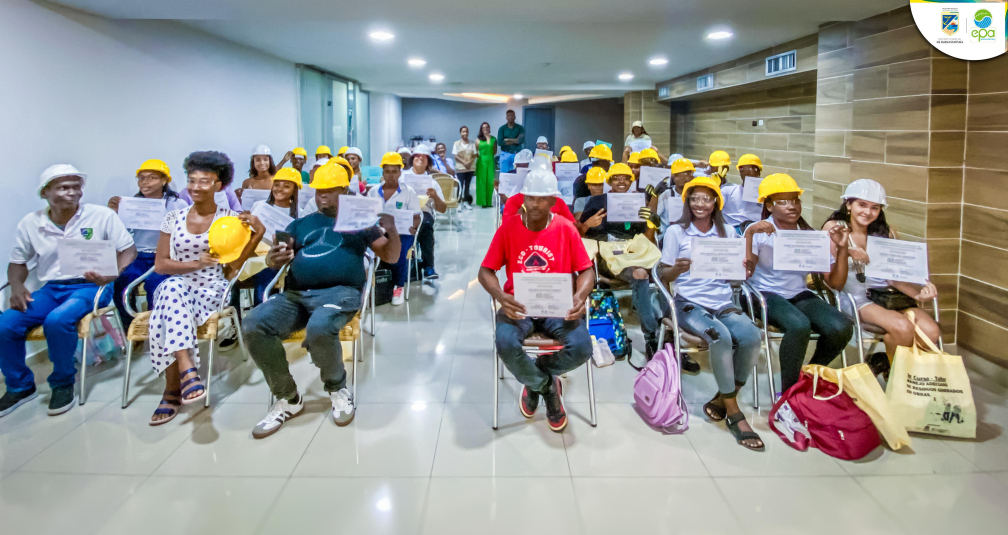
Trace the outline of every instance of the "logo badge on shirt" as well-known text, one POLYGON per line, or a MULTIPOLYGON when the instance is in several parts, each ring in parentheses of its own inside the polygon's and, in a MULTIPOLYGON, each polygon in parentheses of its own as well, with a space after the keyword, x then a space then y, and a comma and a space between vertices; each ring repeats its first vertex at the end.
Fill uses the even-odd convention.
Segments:
POLYGON ((518 263, 524 268, 523 272, 549 272, 551 262, 555 260, 553 252, 541 245, 534 245, 521 252, 518 256, 518 263))
POLYGON ((93 228, 81 228, 80 231, 85 240, 90 240, 93 236, 93 228))
POLYGON ((398 209, 402 209, 403 205, 403 202, 399 201, 397 201, 396 204, 396 208, 398 209))

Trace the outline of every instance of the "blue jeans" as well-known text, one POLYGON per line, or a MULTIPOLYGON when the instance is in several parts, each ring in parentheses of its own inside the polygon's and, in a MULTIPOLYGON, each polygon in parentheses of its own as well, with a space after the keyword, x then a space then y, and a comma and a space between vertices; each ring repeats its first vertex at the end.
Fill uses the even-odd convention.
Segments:
POLYGON ((735 397, 737 387, 745 384, 761 348, 761 332, 746 315, 737 309, 731 308, 715 313, 678 296, 675 300, 679 328, 705 340, 709 348, 711 366, 720 392, 725 397, 735 397))
MULTIPOLYGON (((11 309, 0 314, 0 367, 9 391, 17 392, 31 389, 35 385, 33 373, 27 365, 25 341, 28 331, 42 324, 47 343, 49 357, 53 364, 53 370, 47 379, 51 388, 71 386, 75 383, 76 368, 74 358, 78 340, 77 323, 93 309, 94 299, 99 287, 80 278, 69 281, 51 281, 32 293, 33 301, 29 301, 26 312, 11 309)), ((111 299, 106 291, 99 306, 107 306, 111 299)))
POLYGON ((536 392, 542 392, 549 383, 553 376, 566 373, 579 367, 592 357, 591 339, 583 319, 576 321, 569 321, 559 318, 527 318, 519 320, 512 320, 499 310, 496 316, 496 337, 495 342, 500 359, 519 382, 536 392), (522 343, 534 330, 540 332, 562 343, 564 348, 556 353, 532 358, 522 348, 522 343))
POLYGON ((395 287, 404 287, 407 282, 407 269, 408 265, 407 258, 407 253, 412 246, 415 238, 411 235, 404 235, 400 234, 401 246, 401 252, 398 261, 394 264, 389 264, 382 261, 379 267, 391 269, 394 285, 395 287))
MULTIPOLYGON (((132 321, 133 317, 127 313, 123 303, 123 293, 126 287, 154 266, 156 253, 144 252, 138 252, 136 259, 124 269, 113 285, 113 301, 118 310, 124 326, 128 328, 132 321)), ((143 284, 146 294, 148 311, 152 309, 155 291, 158 285, 170 276, 153 272, 144 280, 143 284)))

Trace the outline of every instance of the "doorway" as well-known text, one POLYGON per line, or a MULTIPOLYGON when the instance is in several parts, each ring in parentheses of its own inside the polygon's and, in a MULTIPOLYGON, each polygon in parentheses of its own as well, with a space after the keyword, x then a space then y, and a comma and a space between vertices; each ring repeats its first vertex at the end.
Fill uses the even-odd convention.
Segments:
POLYGON ((525 140, 524 147, 534 152, 536 149, 536 139, 540 136, 545 136, 549 144, 551 150, 555 150, 554 145, 555 128, 554 117, 554 106, 525 106, 523 109, 523 119, 522 123, 525 129, 525 140))

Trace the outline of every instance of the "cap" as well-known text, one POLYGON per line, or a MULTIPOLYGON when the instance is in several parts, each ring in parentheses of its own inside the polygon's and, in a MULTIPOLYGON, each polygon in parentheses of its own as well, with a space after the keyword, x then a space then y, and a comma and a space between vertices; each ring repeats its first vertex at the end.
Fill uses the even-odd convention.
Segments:
POLYGON ((644 128, 643 127, 643 122, 639 120, 632 122, 631 128, 638 127, 644 128))

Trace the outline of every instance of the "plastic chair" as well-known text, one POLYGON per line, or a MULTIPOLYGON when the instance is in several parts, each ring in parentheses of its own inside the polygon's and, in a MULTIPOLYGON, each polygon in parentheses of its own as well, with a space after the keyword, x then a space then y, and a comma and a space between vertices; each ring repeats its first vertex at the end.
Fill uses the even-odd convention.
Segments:
MULTIPOLYGON (((497 325, 496 318, 498 307, 497 301, 491 298, 491 313, 493 329, 493 335, 492 340, 495 364, 494 368, 493 411, 493 430, 498 429, 498 417, 499 381, 503 379, 504 367, 498 355, 496 344, 496 329, 497 325)), ((534 332, 523 341, 522 349, 527 353, 536 357, 554 353, 562 349, 563 345, 559 341, 548 338, 541 334, 534 332)), ((587 368, 590 414, 590 424, 593 428, 597 425, 592 363, 592 357, 585 364, 587 368)), ((588 302, 586 302, 585 324, 587 329, 589 315, 588 302)))
MULTIPOLYGON (((204 385, 206 392, 204 406, 209 408, 214 357, 222 320, 228 319, 232 321, 237 333, 238 341, 245 360, 249 357, 238 321, 238 311, 229 304, 232 289, 239 275, 244 269, 244 264, 228 282, 225 288, 224 297, 216 312, 211 315, 203 325, 197 327, 196 339, 209 341, 209 348, 206 379, 204 385)), ((149 340, 149 321, 152 311, 138 312, 132 308, 130 296, 134 289, 153 272, 152 268, 127 286, 123 293, 124 308, 135 317, 127 332, 127 344, 126 362, 121 406, 124 410, 128 406, 129 398, 130 371, 134 342, 149 340)))
MULTIPOLYGON (((858 313, 856 313, 857 309, 856 302, 853 296, 847 292, 837 292, 837 297, 850 305, 854 313, 850 313, 842 310, 845 314, 855 322, 855 337, 859 355, 860 362, 866 362, 865 357, 866 349, 870 350, 875 345, 882 343, 886 331, 880 326, 866 322, 862 322, 858 313)), ((938 300, 936 296, 931 302, 933 309, 935 322, 940 323, 939 318, 940 317, 938 300)), ((939 335, 938 344, 939 349, 944 350, 942 337, 939 335)), ((923 304, 918 302, 919 305, 923 304)))
MULTIPOLYGON (((424 219, 421 218, 420 226, 417 229, 417 233, 410 248, 407 252, 407 279, 405 287, 405 299, 409 301, 412 275, 414 264, 416 264, 416 269, 422 285, 425 279, 423 272, 419 267, 419 263, 421 256, 421 252, 419 248, 417 236, 419 235, 420 230, 424 224, 424 219)), ((372 323, 372 332, 374 327, 372 323)))
POLYGON ((461 190, 461 184, 458 179, 449 175, 441 173, 436 173, 431 176, 437 182, 445 196, 446 211, 449 216, 451 225, 457 229, 455 219, 455 215, 459 209, 461 200, 460 196, 461 190))

